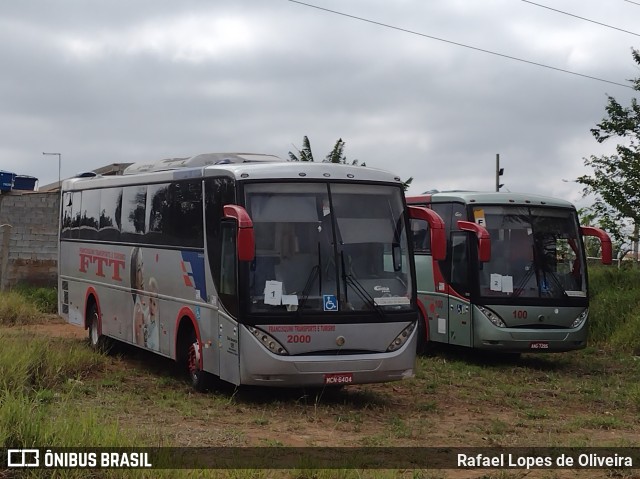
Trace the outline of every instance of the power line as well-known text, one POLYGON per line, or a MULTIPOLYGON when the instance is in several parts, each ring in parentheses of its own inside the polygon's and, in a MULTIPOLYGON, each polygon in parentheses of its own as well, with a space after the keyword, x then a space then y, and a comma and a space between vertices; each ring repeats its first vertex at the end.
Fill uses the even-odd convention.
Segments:
POLYGON ((624 0, 627 1, 629 3, 636 4, 634 5, 639 5, 640 7, 640 3, 635 2, 630 0, 624 0))
POLYGON ((569 16, 609 28, 640 37, 640 34, 639 34, 626 30, 613 26, 586 18, 573 14, 559 10, 527 0, 521 0, 521 1, 543 8, 550 10, 569 16))
POLYGON ((508 59, 561 72, 618 86, 626 88, 633 89, 632 86, 627 85, 613 81, 600 78, 536 62, 527 60, 481 48, 441 38, 407 29, 376 21, 326 8, 296 0, 286 0, 290 2, 349 18, 360 21, 411 34, 454 45, 508 59))

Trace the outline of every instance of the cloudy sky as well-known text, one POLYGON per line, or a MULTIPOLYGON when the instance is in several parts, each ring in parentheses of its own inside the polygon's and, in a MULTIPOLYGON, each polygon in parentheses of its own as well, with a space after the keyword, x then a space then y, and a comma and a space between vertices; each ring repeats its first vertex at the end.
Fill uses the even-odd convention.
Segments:
POLYGON ((345 16, 287 0, 19 0, 0 3, 0 169, 38 177, 40 186, 57 180, 58 164, 56 156, 43 156, 41 152, 61 152, 63 177, 109 164, 234 151, 272 153, 284 158, 308 136, 317 159, 325 156, 339 137, 346 141, 346 158, 415 178, 410 193, 418 194, 428 189, 495 189, 495 154, 500 153, 505 189, 556 196, 581 203, 581 187, 569 181, 584 173, 583 156, 613 153, 615 143, 599 145, 589 132, 603 117, 608 94, 625 104, 638 93, 624 86, 640 74, 631 56, 631 47, 640 48, 640 1, 618 0, 539 0, 537 5, 521 0, 309 0, 308 4, 349 15, 345 16), (480 51, 484 50, 554 68, 547 68, 480 51), (614 83, 595 80, 553 69, 565 70, 614 83), (615 27, 609 28, 574 16, 615 27))

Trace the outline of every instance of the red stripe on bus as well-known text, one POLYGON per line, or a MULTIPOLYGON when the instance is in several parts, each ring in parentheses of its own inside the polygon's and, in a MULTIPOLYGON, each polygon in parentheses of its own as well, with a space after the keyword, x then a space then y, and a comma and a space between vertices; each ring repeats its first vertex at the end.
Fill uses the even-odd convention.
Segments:
POLYGON ((202 343, 199 328, 195 316, 193 312, 189 307, 183 306, 179 311, 176 319, 174 331, 174 342, 176 354, 177 355, 178 344, 177 343, 177 335, 180 322, 183 317, 187 317, 191 320, 196 336, 197 341, 200 348, 200 356, 199 363, 200 370, 203 370, 202 343))

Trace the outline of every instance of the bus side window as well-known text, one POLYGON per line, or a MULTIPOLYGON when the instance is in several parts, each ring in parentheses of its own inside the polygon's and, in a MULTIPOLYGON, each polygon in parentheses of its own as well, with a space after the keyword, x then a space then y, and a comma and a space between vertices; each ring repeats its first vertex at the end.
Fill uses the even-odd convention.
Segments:
POLYGON ((147 186, 143 185, 139 186, 128 186, 123 189, 121 223, 122 239, 125 241, 137 242, 141 241, 141 237, 145 232, 145 221, 147 186))
POLYGON ((72 200, 73 196, 71 192, 65 192, 63 196, 63 210, 62 221, 61 236, 64 238, 71 238, 72 213, 72 200))
POLYGON ((219 283, 220 287, 219 294, 228 311, 233 315, 237 317, 238 312, 237 287, 237 225, 232 221, 223 221, 221 224, 221 251, 219 277, 219 283))
POLYGON ((424 220, 411 219, 411 227, 414 251, 418 253, 431 253, 431 242, 429 224, 424 220))
POLYGON ((201 180, 191 180, 172 183, 169 190, 171 200, 173 229, 171 233, 175 239, 176 244, 199 248, 203 247, 203 228, 202 205, 202 184, 201 180))
POLYGON ((464 296, 470 295, 469 268, 469 263, 468 242, 469 234, 464 232, 452 232, 451 237, 452 248, 451 255, 451 285, 456 291, 464 296))
POLYGON ((74 192, 72 198, 71 220, 70 229, 70 236, 68 237, 75 239, 79 238, 79 232, 81 216, 81 210, 82 192, 74 192))
POLYGON ((451 229, 452 203, 433 203, 431 206, 434 211, 441 217, 445 225, 445 233, 447 240, 447 256, 445 259, 438 262, 439 266, 444 278, 448 282, 450 282, 451 264, 450 258, 451 252, 451 239, 450 235, 451 229))
POLYGON ((99 214, 101 190, 84 190, 82 194, 82 211, 81 213, 79 233, 78 237, 82 239, 97 239, 99 224, 99 214))
POLYGON ((216 291, 226 309, 234 314, 237 314, 238 306, 234 298, 227 295, 221 295, 220 292, 224 287, 220 282, 221 276, 220 271, 222 267, 221 263, 223 242, 222 236, 223 212, 223 205, 228 204, 235 203, 235 189, 233 181, 230 178, 221 177, 217 178, 207 178, 205 181, 205 209, 207 240, 207 250, 209 262, 209 266, 216 291))
POLYGON ((162 184, 148 185, 147 190, 145 220, 146 233, 145 242, 152 244, 169 245, 180 244, 174 242, 169 230, 172 219, 170 212, 170 201, 168 192, 169 188, 169 183, 162 184))
POLYGON ((98 239, 108 241, 118 241, 120 237, 122 198, 122 188, 108 188, 101 191, 100 202, 99 226, 98 239))

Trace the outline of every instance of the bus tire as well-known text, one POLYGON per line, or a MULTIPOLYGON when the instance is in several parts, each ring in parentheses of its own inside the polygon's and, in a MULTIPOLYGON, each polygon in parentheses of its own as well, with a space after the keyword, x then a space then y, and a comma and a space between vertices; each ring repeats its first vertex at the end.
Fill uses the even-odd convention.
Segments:
POLYGON ((87 309, 87 314, 86 319, 88 326, 88 337, 91 348, 101 352, 108 352, 110 349, 111 343, 108 338, 101 334, 99 329, 100 327, 100 323, 98 309, 96 302, 93 299, 90 303, 87 309))
POLYGON ((201 348, 195 333, 192 329, 187 336, 186 347, 186 368, 191 385, 197 392, 204 392, 208 391, 210 384, 210 378, 208 373, 200 368, 200 356, 201 348))
POLYGON ((426 320, 421 313, 418 322, 418 328, 417 335, 418 333, 417 348, 417 354, 423 356, 433 356, 436 352, 436 343, 430 340, 426 320))
POLYGON ((424 317, 420 314, 418 319, 417 332, 417 354, 422 355, 426 353, 428 349, 427 345, 428 341, 427 334, 426 321, 424 317))

